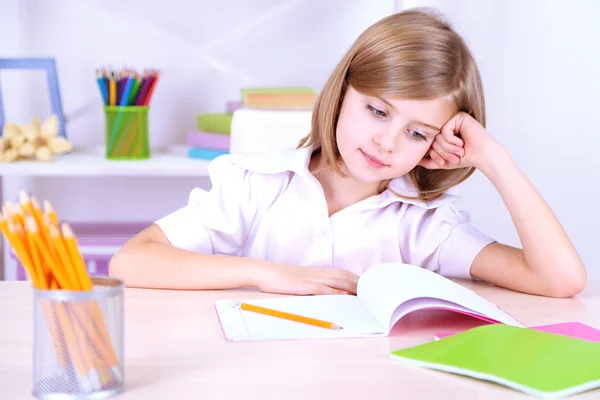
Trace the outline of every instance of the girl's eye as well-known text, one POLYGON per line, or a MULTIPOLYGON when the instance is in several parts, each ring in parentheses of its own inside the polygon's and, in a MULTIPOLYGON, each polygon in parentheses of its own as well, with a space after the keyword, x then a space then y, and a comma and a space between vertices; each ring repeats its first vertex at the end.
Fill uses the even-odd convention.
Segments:
POLYGON ((370 105, 366 105, 366 109, 370 112, 370 114, 377 118, 383 118, 387 115, 385 111, 378 109, 370 105))
POLYGON ((424 136, 418 132, 413 130, 410 130, 408 131, 412 138, 416 140, 426 140, 424 136))

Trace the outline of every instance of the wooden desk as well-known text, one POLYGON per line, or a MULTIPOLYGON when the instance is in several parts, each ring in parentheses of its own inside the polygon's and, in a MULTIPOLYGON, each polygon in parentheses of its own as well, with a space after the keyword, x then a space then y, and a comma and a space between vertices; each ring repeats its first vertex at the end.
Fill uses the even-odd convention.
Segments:
MULTIPOLYGON (((125 301, 125 355, 126 389, 118 399, 237 399, 250 398, 273 399, 343 399, 364 398, 385 399, 520 399, 529 397, 508 388, 468 378, 395 364, 389 358, 389 351, 430 341, 435 333, 475 326, 476 322, 469 317, 442 312, 417 312, 406 317, 397 325, 389 338, 280 342, 229 343, 224 340, 213 306, 217 299, 252 298, 269 296, 255 291, 164 291, 127 289, 125 301)), ((26 282, 0 282, 0 320, 4 322, 0 335, 0 399, 31 399, 32 306, 30 285, 26 282)), ((600 283, 589 286, 582 294, 572 299, 551 299, 515 293, 477 283, 467 282, 467 286, 491 300, 529 326, 568 321, 580 321, 600 328, 600 283)), ((600 391, 596 390, 573 397, 579 399, 599 399, 600 391)))

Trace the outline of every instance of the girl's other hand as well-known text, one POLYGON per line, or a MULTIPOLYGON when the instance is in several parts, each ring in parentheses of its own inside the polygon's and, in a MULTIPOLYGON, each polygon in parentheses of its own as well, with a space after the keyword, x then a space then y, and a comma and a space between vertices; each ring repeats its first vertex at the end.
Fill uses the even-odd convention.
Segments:
POLYGON ((353 294, 356 294, 358 280, 358 276, 347 271, 327 268, 300 266, 271 263, 261 263, 257 269, 253 279, 255 287, 264 292, 297 295, 353 294))
POLYGON ((447 123, 443 125, 439 134, 437 134, 429 151, 427 156, 421 160, 420 165, 428 169, 452 169, 470 167, 479 168, 480 163, 485 161, 485 153, 492 145, 498 145, 482 125, 470 115, 464 112, 459 112, 452 117, 447 123))

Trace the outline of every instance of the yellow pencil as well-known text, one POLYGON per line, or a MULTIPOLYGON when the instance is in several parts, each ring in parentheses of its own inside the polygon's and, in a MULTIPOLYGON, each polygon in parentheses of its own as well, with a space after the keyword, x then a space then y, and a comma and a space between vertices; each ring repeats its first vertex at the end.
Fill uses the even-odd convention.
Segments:
POLYGON ((29 275, 33 285, 35 288, 39 288, 40 284, 40 280, 37 274, 38 272, 33 265, 28 252, 26 252, 24 244, 19 237, 15 226, 13 222, 4 218, 0 214, 0 229, 6 238, 9 244, 12 248, 15 254, 29 275))
MULTIPOLYGON (((34 288, 44 290, 93 291, 93 283, 88 273, 74 233, 67 223, 60 224, 55 211, 49 201, 44 201, 44 211, 34 197, 21 190, 19 203, 5 202, 0 218, 0 233, 4 235, 23 266, 31 278, 34 288)), ((85 386, 106 385, 115 379, 122 380, 119 361, 99 306, 95 300, 60 304, 54 304, 43 299, 40 303, 57 351, 57 356, 63 368, 67 367, 69 357, 85 386)))
POLYGON ((50 202, 48 200, 44 200, 43 204, 44 206, 44 211, 45 215, 47 215, 51 222, 57 226, 59 225, 59 221, 57 217, 56 213, 50 202))
MULTIPOLYGON (((21 226, 16 226, 9 220, 6 224, 0 215, 0 225, 5 236, 11 245, 21 263, 28 273, 33 283, 33 286, 38 289, 46 289, 44 280, 37 276, 37 272, 33 265, 32 260, 25 248, 26 238, 19 238, 20 235, 24 235, 24 232, 20 232, 21 226)), ((67 348, 63 353, 62 339, 58 329, 52 329, 51 334, 57 357, 63 368, 67 367, 66 353, 67 348)), ((41 305, 46 321, 54 326, 55 322, 54 315, 52 309, 47 308, 51 305, 43 300, 41 305)))
POLYGON ((109 78, 109 100, 110 104, 108 104, 112 106, 116 105, 116 94, 117 96, 116 81, 114 75, 110 74, 112 75, 109 78))
POLYGON ((236 301, 231 304, 236 308, 261 314, 306 324, 334 330, 339 330, 344 328, 331 322, 303 316, 271 309, 236 301))
MULTIPOLYGON (((67 223, 62 223, 62 232, 65 243, 71 262, 71 264, 79 280, 81 286, 81 290, 88 291, 93 289, 93 285, 85 267, 84 260, 79 250, 76 238, 71 228, 67 223)), ((98 341, 102 340, 105 345, 98 349, 110 367, 113 367, 113 372, 118 372, 119 362, 111 342, 110 335, 104 323, 100 309, 96 303, 92 301, 91 313, 100 335, 98 341)))

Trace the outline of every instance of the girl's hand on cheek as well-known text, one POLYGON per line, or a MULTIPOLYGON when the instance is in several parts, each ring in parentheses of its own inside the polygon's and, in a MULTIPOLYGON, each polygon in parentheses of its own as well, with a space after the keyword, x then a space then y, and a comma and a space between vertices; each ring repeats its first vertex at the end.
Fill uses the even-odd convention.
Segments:
POLYGON ((348 294, 356 294, 358 280, 358 276, 345 270, 339 270, 327 268, 288 265, 273 263, 266 263, 260 265, 255 274, 255 286, 260 290, 264 292, 298 295, 348 294))
POLYGON ((452 117, 441 129, 440 133, 436 135, 427 156, 421 160, 420 165, 428 169, 452 169, 470 167, 477 167, 484 156, 485 149, 494 141, 481 124, 467 113, 459 112, 452 117))

